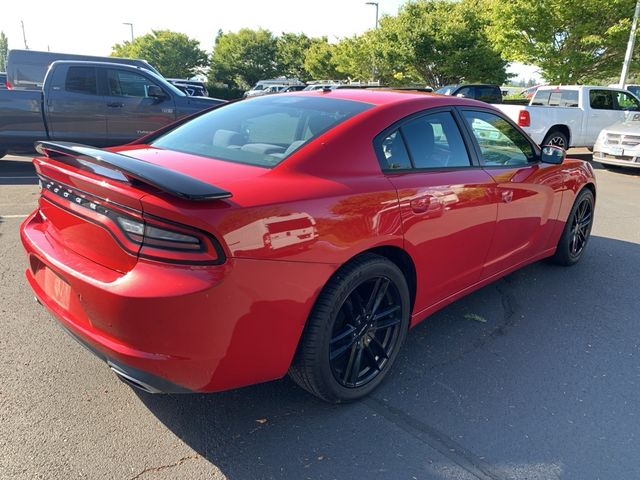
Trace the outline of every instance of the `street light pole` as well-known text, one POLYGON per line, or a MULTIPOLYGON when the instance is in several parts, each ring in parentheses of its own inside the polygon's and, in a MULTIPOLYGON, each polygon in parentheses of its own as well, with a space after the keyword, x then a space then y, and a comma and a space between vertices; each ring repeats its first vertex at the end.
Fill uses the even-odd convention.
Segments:
POLYGON ((636 32, 638 20, 640 13, 640 0, 637 0, 636 6, 632 23, 631 30, 624 61, 622 70, 620 78, 619 87, 624 88, 625 86, 630 64, 632 59, 636 32))
MULTIPOLYGON (((379 3, 377 2, 367 2, 364 4, 375 6, 376 12, 376 20, 375 27, 377 30, 378 26, 378 24, 379 14, 378 16, 379 10, 379 3)), ((639 1, 640 3, 640 0, 638 0, 639 1)))
POLYGON ((25 31, 24 22, 21 20, 22 31, 23 35, 24 45, 26 50, 30 49, 29 48, 27 44, 26 34, 25 31))
POLYGON ((131 43, 133 43, 134 39, 133 23, 125 22, 123 22, 124 25, 128 25, 130 26, 131 36, 131 43))

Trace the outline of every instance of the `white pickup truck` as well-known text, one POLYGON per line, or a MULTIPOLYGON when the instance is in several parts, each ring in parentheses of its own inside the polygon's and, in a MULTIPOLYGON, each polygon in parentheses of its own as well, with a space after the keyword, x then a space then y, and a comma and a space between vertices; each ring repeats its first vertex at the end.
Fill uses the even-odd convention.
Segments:
POLYGON ((601 130, 613 124, 624 121, 633 112, 640 112, 640 100, 627 91, 617 88, 594 86, 545 86, 539 88, 528 106, 500 104, 493 105, 505 113, 528 133, 535 142, 541 145, 556 145, 566 149, 570 147, 593 147, 601 130))

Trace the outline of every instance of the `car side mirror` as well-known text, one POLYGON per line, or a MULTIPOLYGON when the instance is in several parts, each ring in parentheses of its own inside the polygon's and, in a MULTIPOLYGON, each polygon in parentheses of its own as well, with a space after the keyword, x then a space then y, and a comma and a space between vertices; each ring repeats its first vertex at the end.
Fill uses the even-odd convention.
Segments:
POLYGON ((164 91, 159 87, 155 85, 149 85, 147 88, 147 96, 154 99, 159 100, 166 98, 166 95, 164 91))
POLYGON ((553 145, 547 145, 542 147, 541 158, 542 163, 554 164, 562 164, 566 156, 566 152, 563 148, 553 145))

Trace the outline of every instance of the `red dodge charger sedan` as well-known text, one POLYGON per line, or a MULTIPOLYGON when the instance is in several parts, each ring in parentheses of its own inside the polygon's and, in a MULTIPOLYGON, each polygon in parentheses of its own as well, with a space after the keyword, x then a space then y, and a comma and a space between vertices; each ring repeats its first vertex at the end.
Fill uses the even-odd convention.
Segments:
POLYGON ((388 375, 410 327, 456 299, 527 264, 548 257, 567 266, 581 259, 591 231, 595 199, 595 178, 589 163, 564 158, 564 151, 551 146, 541 149, 504 115, 487 104, 455 97, 403 92, 343 89, 267 96, 224 105, 160 130, 134 143, 106 150, 68 142, 38 142, 40 157, 33 159, 42 187, 38 208, 21 225, 21 237, 28 256, 27 278, 38 299, 69 332, 108 364, 121 379, 150 392, 213 392, 280 378, 288 372, 301 387, 329 402, 353 401, 371 392, 388 375))

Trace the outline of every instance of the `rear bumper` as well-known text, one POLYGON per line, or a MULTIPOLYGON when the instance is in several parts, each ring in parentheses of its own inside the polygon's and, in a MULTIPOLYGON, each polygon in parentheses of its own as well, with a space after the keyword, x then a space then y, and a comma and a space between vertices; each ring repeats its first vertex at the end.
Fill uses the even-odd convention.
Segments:
POLYGON ((123 381, 134 387, 152 394, 161 393, 167 394, 188 393, 193 393, 193 391, 175 384, 167 380, 127 365, 122 364, 106 355, 95 348, 62 324, 60 324, 63 330, 81 345, 93 354, 106 363, 111 370, 123 381))
POLYGON ((140 259, 126 275, 106 268, 79 255, 54 240, 48 231, 47 221, 36 211, 21 225, 21 238, 29 259, 26 276, 39 301, 56 317, 60 324, 115 370, 123 378, 146 385, 148 391, 171 392, 209 392, 229 389, 279 378, 287 372, 307 317, 320 289, 336 268, 332 265, 277 261, 230 259, 221 266, 189 266, 171 265, 140 259))

